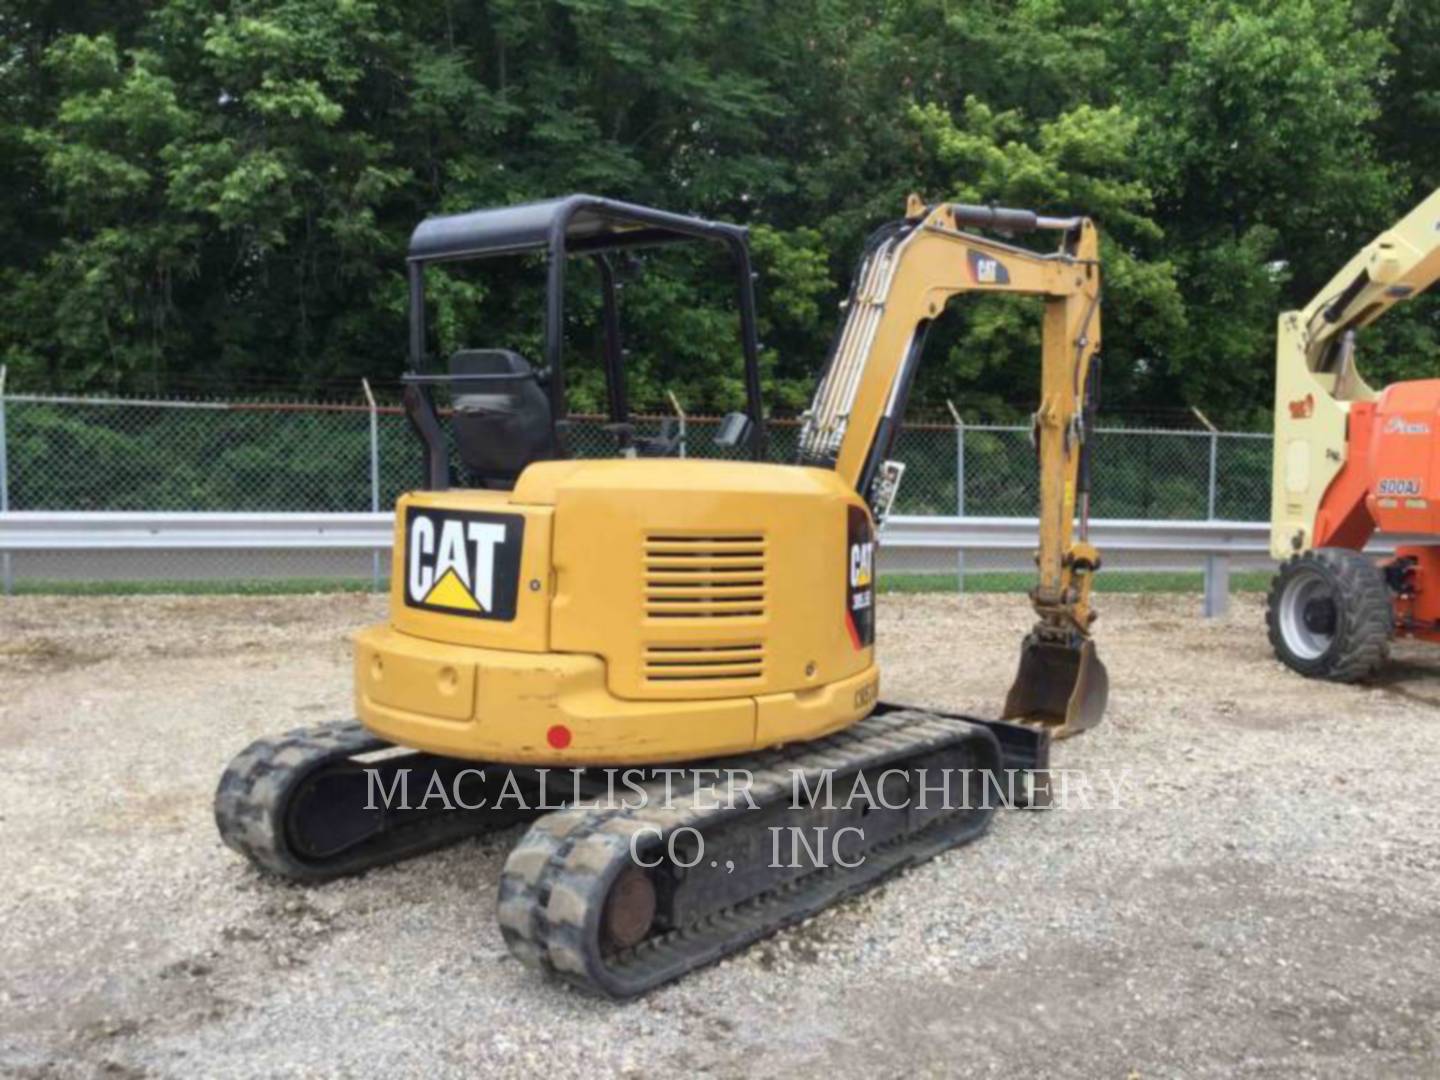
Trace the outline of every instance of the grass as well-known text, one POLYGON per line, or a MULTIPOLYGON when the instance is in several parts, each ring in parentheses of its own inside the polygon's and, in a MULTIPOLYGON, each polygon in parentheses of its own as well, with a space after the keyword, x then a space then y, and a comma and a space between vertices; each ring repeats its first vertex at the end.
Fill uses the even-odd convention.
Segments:
MULTIPOLYGON (((328 593, 356 593, 373 591, 372 579, 367 578, 315 578, 187 580, 183 579, 127 580, 121 581, 19 580, 15 581, 15 593, 21 595, 214 595, 259 596, 328 593)), ((382 581, 382 590, 388 584, 382 581)))
MULTIPOLYGON (((90 581, 22 580, 15 582, 15 593, 25 595, 225 595, 246 596, 333 593, 364 593, 374 591, 370 577, 360 578, 300 578, 278 579, 90 581)), ((1095 578, 1095 591, 1114 593, 1200 593, 1204 586, 1201 572, 1104 571, 1095 578)), ((957 590, 956 574, 891 573, 880 576, 878 586, 881 593, 953 593, 957 590)), ((965 576, 965 591, 981 593, 1024 593, 1034 584, 1032 573, 994 571, 970 573, 965 576)), ((1267 571, 1232 572, 1230 583, 1231 592, 1258 592, 1266 590, 1272 574, 1267 571)), ((388 590, 388 582, 382 582, 382 591, 388 590)))
MULTIPOLYGON (((1203 576, 1202 572, 1166 571, 1103 571, 1094 578, 1094 591, 1114 593, 1199 593, 1203 591, 1203 576)), ((912 574, 883 574, 879 580, 879 592, 886 593, 956 592, 957 586, 956 574, 912 574)), ((1034 574, 1019 572, 991 571, 965 574, 964 591, 984 593, 1027 592, 1034 583, 1034 574)), ((1259 592, 1267 589, 1272 574, 1268 571, 1244 571, 1230 574, 1231 592, 1259 592)))

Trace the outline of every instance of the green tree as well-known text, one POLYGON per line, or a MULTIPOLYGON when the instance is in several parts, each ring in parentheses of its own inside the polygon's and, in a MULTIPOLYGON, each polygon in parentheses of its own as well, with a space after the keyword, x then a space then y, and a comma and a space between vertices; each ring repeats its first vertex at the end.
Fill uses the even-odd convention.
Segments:
POLYGON ((1135 0, 1110 16, 1112 43, 1127 62, 1122 100, 1140 123, 1137 152, 1156 193, 1156 208, 1185 308, 1184 329, 1151 355, 1136 356, 1150 376, 1144 397, 1196 405, 1232 422, 1260 418, 1270 406, 1275 322, 1280 310, 1302 304, 1394 211, 1389 168, 1375 153, 1371 128, 1380 114, 1375 95, 1386 47, 1382 34, 1358 26, 1349 0, 1281 0, 1261 6, 1230 0, 1178 4, 1168 0, 1135 0))
MULTIPOLYGON (((1222 422, 1262 422, 1269 404, 1275 315, 1307 299, 1351 253, 1437 183, 1436 11, 1417 0, 1125 0, 883 0, 733 0, 160 0, 147 4, 0 1, 0 178, 0 354, 17 384, 155 391, 202 384, 221 392, 282 386, 307 392, 396 376, 403 366, 405 238, 423 216, 583 190, 746 223, 753 228, 767 384, 777 409, 801 409, 837 326, 837 310, 867 233, 900 214, 906 195, 1018 204, 1095 216, 1104 235, 1107 408, 1201 407, 1222 422)), ((724 410, 740 400, 739 353, 731 292, 717 252, 642 253, 620 266, 634 401, 653 408, 674 388, 691 410, 724 410)), ((1039 318, 1035 304, 963 302, 935 328, 913 400, 923 409, 956 399, 973 415, 1016 417, 1033 405, 1039 318)), ((487 343, 538 350, 541 276, 534 265, 434 273, 435 349, 487 343)), ((1384 321, 1365 341, 1368 369, 1386 378, 1432 369, 1440 350, 1439 303, 1420 302, 1384 321)), ((571 274, 570 334, 575 407, 602 403, 593 272, 571 274)))

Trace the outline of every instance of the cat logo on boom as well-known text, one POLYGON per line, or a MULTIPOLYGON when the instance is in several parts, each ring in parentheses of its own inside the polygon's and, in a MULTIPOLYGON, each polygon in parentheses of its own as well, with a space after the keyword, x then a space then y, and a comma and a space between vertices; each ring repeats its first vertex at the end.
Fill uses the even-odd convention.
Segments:
POLYGON ((410 507, 406 519, 405 601, 408 606, 446 614, 508 621, 514 619, 518 592, 519 564, 523 541, 524 519, 521 515, 465 512, 410 507))
POLYGON ((967 254, 973 282, 980 285, 1008 285, 1011 279, 1007 267, 999 260, 986 254, 970 249, 967 254))

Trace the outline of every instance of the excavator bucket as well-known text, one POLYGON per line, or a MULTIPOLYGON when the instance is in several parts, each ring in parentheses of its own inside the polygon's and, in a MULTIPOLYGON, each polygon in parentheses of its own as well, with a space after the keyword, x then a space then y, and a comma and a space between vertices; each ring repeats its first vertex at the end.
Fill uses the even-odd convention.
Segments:
POLYGON ((1107 703, 1109 682, 1107 670, 1097 654, 1093 640, 1086 638, 1078 645, 1043 640, 1031 633, 1024 642, 1017 675, 1007 695, 1002 719, 1045 725, 1057 739, 1078 734, 1096 725, 1102 717, 1107 703))

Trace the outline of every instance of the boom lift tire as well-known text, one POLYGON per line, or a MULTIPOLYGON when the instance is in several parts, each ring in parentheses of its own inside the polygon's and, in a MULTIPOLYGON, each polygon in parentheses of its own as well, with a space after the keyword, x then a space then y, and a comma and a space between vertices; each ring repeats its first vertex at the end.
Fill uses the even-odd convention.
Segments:
POLYGON ((1394 626, 1393 606, 1384 575, 1376 563, 1362 553, 1344 548, 1317 548, 1291 557, 1275 575, 1268 595, 1266 620, 1269 638, 1277 658, 1293 670, 1308 677, 1351 683, 1372 677, 1388 657, 1394 626))

